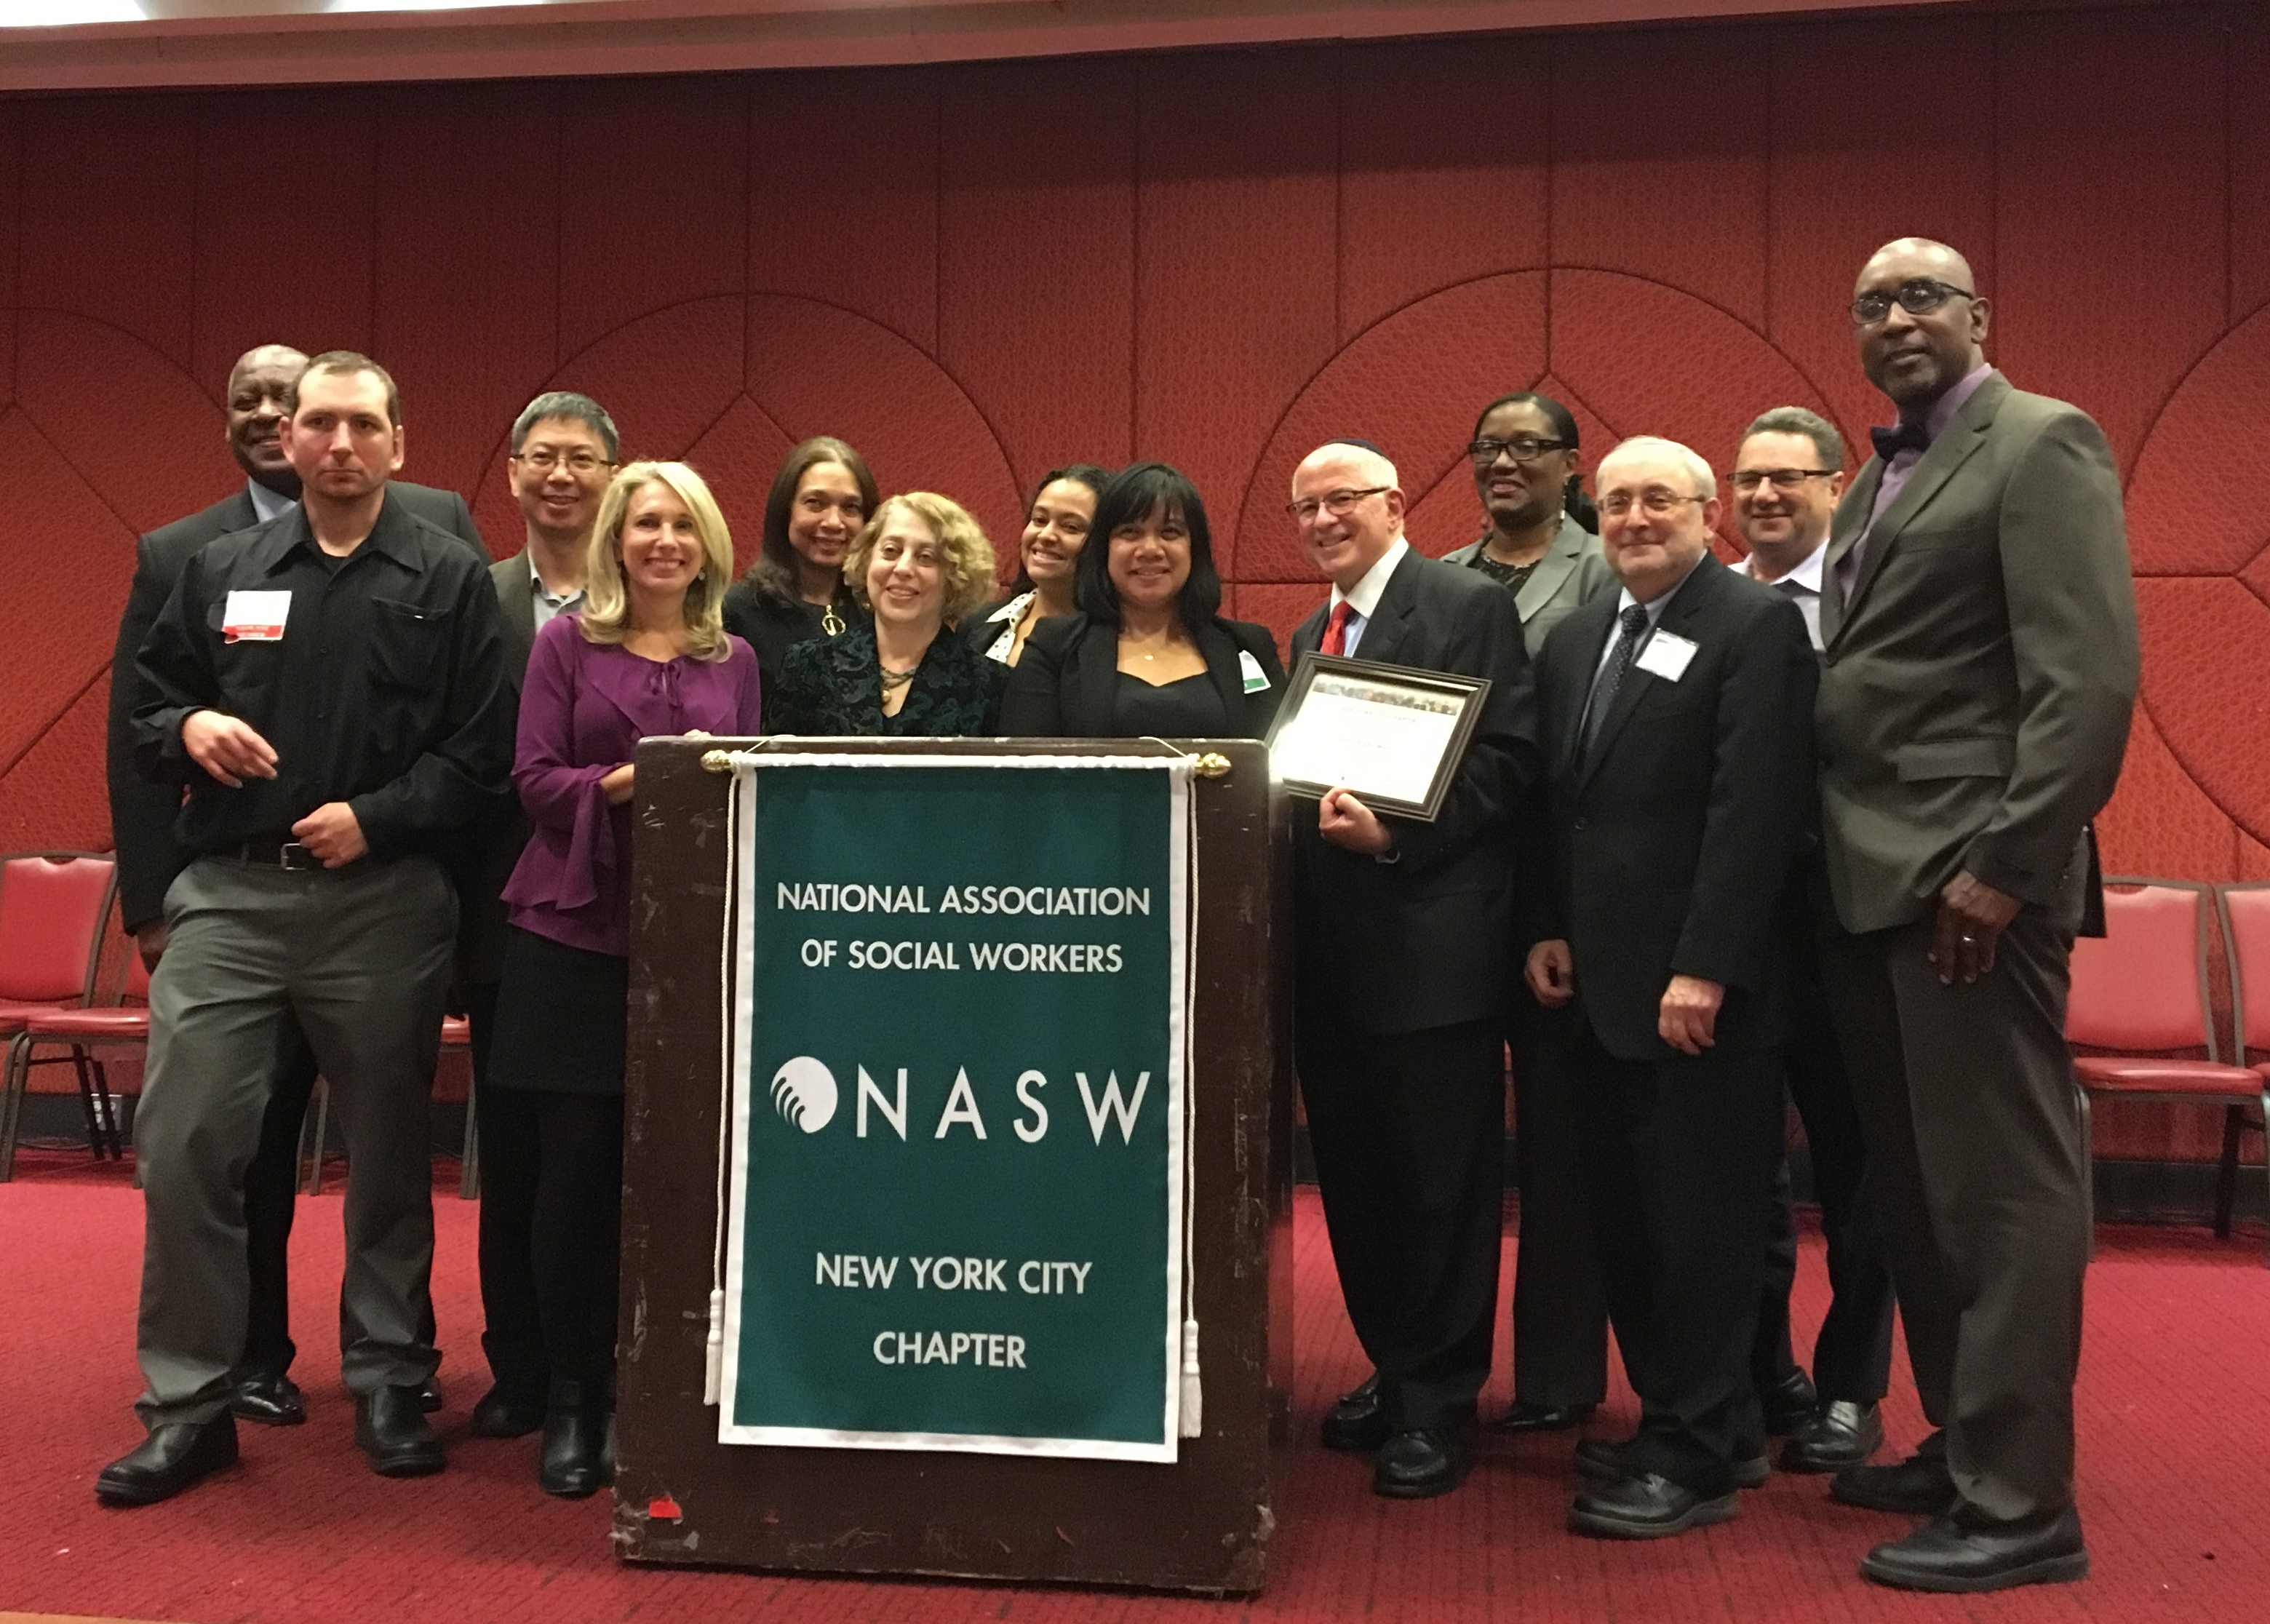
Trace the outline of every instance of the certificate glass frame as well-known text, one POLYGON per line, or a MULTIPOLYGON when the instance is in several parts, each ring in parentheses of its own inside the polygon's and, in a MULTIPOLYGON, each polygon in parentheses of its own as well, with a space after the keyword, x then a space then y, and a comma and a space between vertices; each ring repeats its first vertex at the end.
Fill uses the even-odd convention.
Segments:
POLYGON ((1273 773, 1289 793, 1318 799, 1333 788, 1346 788, 1372 810, 1425 822, 1435 820, 1466 753, 1491 684, 1484 679, 1305 651, 1299 658, 1266 743, 1273 773))

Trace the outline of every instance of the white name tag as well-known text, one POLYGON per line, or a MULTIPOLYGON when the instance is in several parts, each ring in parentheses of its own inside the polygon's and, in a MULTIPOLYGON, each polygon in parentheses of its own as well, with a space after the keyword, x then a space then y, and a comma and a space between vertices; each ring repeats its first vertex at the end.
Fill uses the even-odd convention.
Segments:
POLYGON ((1239 662, 1243 693, 1250 693, 1265 690, 1269 686, 1269 679, 1255 657, 1250 651, 1240 650, 1239 662))
POLYGON ((280 641, 284 634, 292 596, 290 590, 230 590, 225 604, 223 632, 226 641, 280 641))
POLYGON ((1698 645, 1690 640, 1658 630, 1649 641, 1634 661, 1637 668, 1672 682, 1679 681, 1697 651, 1698 645))

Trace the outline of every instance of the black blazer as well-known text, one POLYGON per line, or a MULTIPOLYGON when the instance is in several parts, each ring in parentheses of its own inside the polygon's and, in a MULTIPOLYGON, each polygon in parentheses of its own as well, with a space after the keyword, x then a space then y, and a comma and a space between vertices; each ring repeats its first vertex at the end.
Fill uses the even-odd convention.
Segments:
POLYGON ((1676 682, 1633 666, 1623 679, 1589 753, 1579 744, 1581 716, 1620 607, 1621 593, 1603 593, 1571 613, 1546 641, 1538 663, 1538 688, 1547 760, 1542 827, 1532 832, 1544 870, 1529 896, 1528 943, 1557 938, 1570 943, 1579 1008, 1605 1049, 1620 1059, 1656 1059, 1680 1054, 1657 1034, 1660 997, 1674 973, 1719 982, 1727 990, 1715 1027, 1715 1053, 1746 1053, 1782 1041, 1792 914, 1787 904, 1813 815, 1812 715, 1818 667, 1799 610, 1778 591, 1732 572, 1707 553, 1665 606, 1651 637, 1678 634, 1697 649, 1676 682))
MULTIPOLYGON (((1396 567, 1354 652, 1362 660, 1487 678, 1492 685, 1463 764, 1436 820, 1430 825, 1390 816, 1398 858, 1387 864, 1332 846, 1317 834, 1315 803, 1294 801, 1296 990, 1301 1010, 1369 1034, 1389 1034, 1504 1017, 1513 974, 1514 808, 1538 770, 1537 721, 1532 674, 1513 594, 1478 572, 1430 560, 1413 550, 1396 567)), ((1327 617, 1322 606, 1292 634, 1294 660, 1319 648, 1327 617)))
MULTIPOLYGON (((220 536, 252 528, 260 523, 248 491, 241 486, 227 499, 141 537, 138 543, 137 567, 122 618, 112 664, 107 738, 107 775, 122 921, 130 932, 159 918, 167 889, 190 858, 174 839, 174 826, 182 805, 181 785, 154 783, 142 777, 134 762, 133 713, 145 699, 135 673, 136 657, 191 556, 220 536)), ((389 497, 416 515, 472 545, 486 562, 489 555, 464 500, 454 493, 395 480, 388 486, 389 497)))
MULTIPOLYGON (((1020 662, 1012 671, 1001 712, 1001 730, 1010 737, 1126 737, 1115 720, 1119 628, 1112 622, 1093 620, 1085 613, 1040 621, 1028 636, 1020 662)), ((1228 723, 1220 737, 1259 739, 1266 734, 1283 695, 1286 678, 1272 635, 1266 627, 1214 617, 1193 638, 1228 723), (1240 654, 1250 655, 1266 679, 1266 686, 1246 693, 1240 654)))

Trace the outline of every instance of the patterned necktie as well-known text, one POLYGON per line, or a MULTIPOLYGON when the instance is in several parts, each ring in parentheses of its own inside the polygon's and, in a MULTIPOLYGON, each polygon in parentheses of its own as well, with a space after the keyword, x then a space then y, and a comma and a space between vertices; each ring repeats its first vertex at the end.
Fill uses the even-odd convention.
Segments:
POLYGON ((1595 680, 1588 702, 1581 730, 1584 753, 1589 755, 1618 691, 1635 658, 1638 646, 1646 635, 1649 624, 1647 611, 1643 605, 1633 604, 1621 612, 1621 634, 1612 653, 1595 680))
POLYGON ((1344 598, 1332 608, 1320 650, 1324 656, 1338 656, 1344 655, 1347 624, 1353 614, 1352 604, 1344 598))

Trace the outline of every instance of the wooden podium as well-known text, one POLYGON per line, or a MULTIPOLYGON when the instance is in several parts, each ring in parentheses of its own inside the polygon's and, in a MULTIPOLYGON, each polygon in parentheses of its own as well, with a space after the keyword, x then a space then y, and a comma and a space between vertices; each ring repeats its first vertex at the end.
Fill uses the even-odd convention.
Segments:
MULTIPOLYGON (((703 1395, 720 1128, 721 944, 727 905, 729 774, 704 768, 705 753, 741 741, 667 739, 641 745, 633 918, 615 1550, 627 1561, 869 1576, 902 1574, 1250 1593, 1263 1587, 1290 1435, 1292 1113, 1289 1035, 1289 858, 1281 794, 1272 793, 1265 751, 1254 742, 1184 741, 1183 750, 1215 754, 1228 768, 1191 784, 1198 915, 1193 924, 1191 1086, 1198 1100, 1192 1265, 1204 1339, 1204 1435, 1182 1440, 1173 1464, 912 1450, 724 1445, 703 1395)), ((1134 741, 876 740, 812 742, 835 753, 1152 755, 1161 747, 1134 741)))

